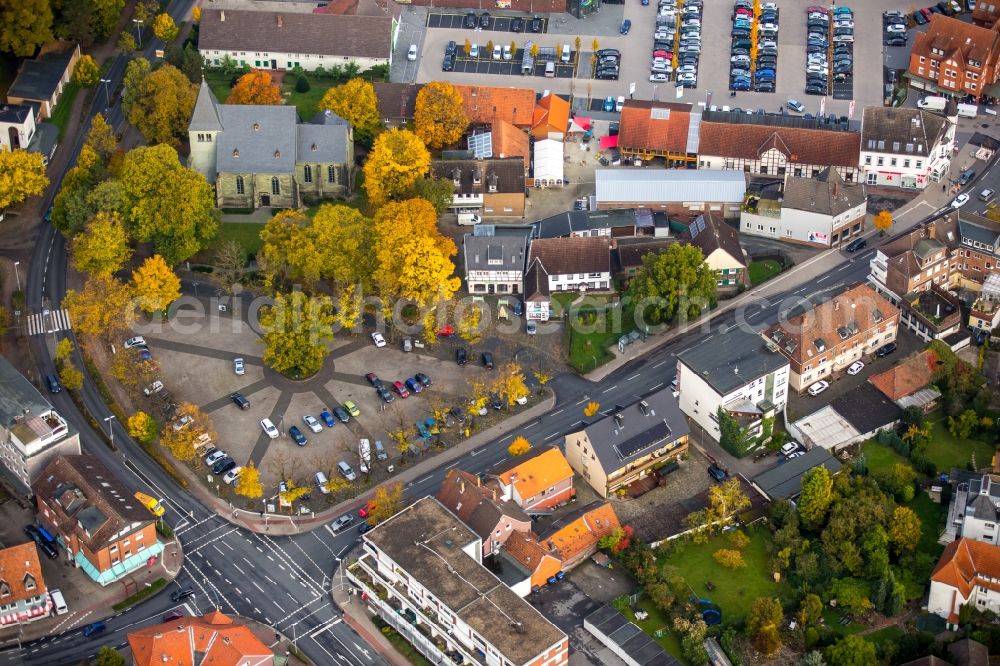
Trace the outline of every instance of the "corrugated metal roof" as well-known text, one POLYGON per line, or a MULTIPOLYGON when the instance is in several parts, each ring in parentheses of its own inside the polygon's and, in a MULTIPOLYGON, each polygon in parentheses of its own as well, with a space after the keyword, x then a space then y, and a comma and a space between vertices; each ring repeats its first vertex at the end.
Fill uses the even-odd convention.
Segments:
POLYGON ((641 168, 627 169, 596 169, 596 192, 598 203, 619 202, 712 202, 741 203, 746 190, 745 178, 742 171, 681 170, 673 169, 665 170, 641 168))

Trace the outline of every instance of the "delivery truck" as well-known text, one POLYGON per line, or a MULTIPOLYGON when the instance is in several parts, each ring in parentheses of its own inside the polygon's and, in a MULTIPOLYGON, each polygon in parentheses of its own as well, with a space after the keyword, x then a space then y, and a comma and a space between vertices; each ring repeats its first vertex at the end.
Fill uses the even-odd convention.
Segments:
POLYGON ((917 101, 917 106, 922 109, 937 111, 943 111, 947 104, 947 99, 943 97, 933 96, 926 96, 917 101))

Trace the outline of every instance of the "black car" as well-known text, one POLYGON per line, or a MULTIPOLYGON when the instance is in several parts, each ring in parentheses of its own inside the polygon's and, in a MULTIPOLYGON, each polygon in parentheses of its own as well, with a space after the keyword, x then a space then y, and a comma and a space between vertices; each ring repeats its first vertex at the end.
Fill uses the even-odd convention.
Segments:
POLYGON ((483 366, 489 369, 494 369, 494 361, 492 353, 488 352, 483 352, 481 358, 483 366))
POLYGON ((616 71, 606 71, 596 71, 595 78, 603 80, 617 80, 620 74, 616 71))
POLYGON ((489 395, 490 402, 494 410, 501 410, 503 407, 503 403, 499 395, 494 392, 489 395))
POLYGON ((419 372, 415 374, 414 378, 424 386, 429 388, 432 384, 431 379, 424 373, 419 372))
POLYGON ((458 348, 456 351, 456 361, 459 366, 464 366, 467 362, 467 351, 463 348, 458 348))
POLYGON ((383 387, 377 387, 376 391, 380 398, 387 404, 393 402, 395 396, 390 391, 383 387))
POLYGON ((350 420, 350 416, 345 408, 341 406, 337 406, 332 410, 334 414, 342 423, 346 423, 350 420))
POLYGON ((912 15, 915 22, 919 25, 924 25, 928 22, 926 18, 921 11, 915 11, 912 15))
POLYGON ((490 17, 489 12, 483 12, 479 17, 478 21, 479 27, 485 29, 489 27, 490 17))
POLYGON ((595 52, 598 57, 607 57, 611 56, 621 58, 621 53, 618 49, 610 48, 604 48, 598 50, 595 52))
POLYGON ((967 170, 962 172, 958 182, 960 186, 964 186, 974 179, 977 173, 973 170, 967 170))
POLYGON ((301 431, 297 426, 293 425, 289 429, 288 433, 295 443, 300 446, 305 446, 308 441, 301 431))
POLYGON ((542 28, 542 18, 536 16, 531 19, 529 26, 529 30, 533 33, 537 33, 541 32, 542 28))
POLYGON ((898 47, 906 46, 907 42, 907 38, 900 36, 894 36, 884 39, 884 45, 898 47))
POLYGON ((724 481, 728 476, 727 472, 715 464, 711 464, 707 469, 707 471, 711 478, 718 482, 724 481))
POLYGON ((454 60, 453 56, 449 55, 445 55, 442 62, 442 71, 453 71, 454 64, 454 60))
POLYGON ((455 54, 457 49, 457 45, 455 41, 449 41, 445 49, 445 54, 455 54))
POLYGON ((866 247, 867 243, 866 239, 862 238, 858 238, 853 241, 846 246, 845 250, 850 253, 856 252, 858 250, 866 247))
POLYGON ((889 343, 876 350, 875 355, 880 358, 887 356, 891 354, 897 350, 897 345, 894 343, 889 343))
POLYGON ((766 92, 770 93, 775 91, 775 81, 760 81, 754 85, 754 90, 757 92, 766 92))
POLYGON ((477 18, 474 12, 468 12, 465 16, 463 23, 463 27, 470 29, 475 28, 477 24, 477 18))
POLYGON ((816 85, 807 85, 804 92, 808 95, 826 95, 827 91, 825 87, 823 87, 816 85))
POLYGON ((510 28, 511 32, 519 33, 523 31, 523 26, 524 22, 522 18, 516 17, 511 21, 510 28))
POLYGON ((235 392, 230 395, 230 399, 242 410, 246 410, 250 408, 250 403, 240 392, 235 392))
POLYGON ((182 600, 195 594, 194 589, 189 586, 182 586, 181 588, 172 592, 170 596, 171 601, 178 602, 182 600))
POLYGON ((232 458, 227 456, 216 463, 212 468, 213 474, 217 476, 224 474, 237 466, 235 460, 232 458))
POLYGON ((464 410, 463 410, 458 407, 452 407, 449 413, 461 424, 464 424, 466 418, 464 410))
POLYGON ((377 388, 382 387, 383 384, 378 376, 374 373, 366 373, 365 377, 372 387, 377 388))

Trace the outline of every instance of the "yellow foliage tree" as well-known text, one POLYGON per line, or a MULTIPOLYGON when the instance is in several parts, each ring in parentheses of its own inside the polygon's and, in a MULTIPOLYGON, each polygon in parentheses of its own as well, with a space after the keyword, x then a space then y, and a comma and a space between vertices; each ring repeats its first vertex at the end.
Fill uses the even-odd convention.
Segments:
POLYGON ((169 14, 164 12, 156 16, 153 23, 153 29, 154 35, 168 45, 176 39, 179 34, 179 29, 173 19, 169 14))
POLYGON ((201 6, 195 6, 192 10, 192 21, 196 24, 200 23, 201 17, 201 6))
POLYGON ((480 340, 483 331, 482 326, 482 308, 479 303, 462 303, 464 307, 461 312, 457 322, 457 329, 459 336, 471 344, 475 344, 480 340))
POLYGON ((600 404, 594 401, 590 401, 584 408, 584 415, 587 417, 592 417, 598 413, 600 409, 600 404))
POLYGON ((552 378, 551 374, 544 371, 534 371, 533 375, 538 383, 539 383, 540 387, 544 387, 552 378))
POLYGON ((164 428, 160 441, 178 460, 187 461, 195 458, 196 450, 195 444, 204 434, 213 440, 217 439, 211 420, 196 405, 189 403, 182 403, 178 408, 175 422, 164 428), (191 421, 179 429, 173 426, 179 423, 186 417, 190 417, 191 421))
POLYGON ((367 521, 370 525, 374 526, 398 513, 403 507, 402 497, 403 493, 403 487, 401 483, 380 485, 376 490, 372 499, 368 504, 369 513, 367 521))
POLYGON ((875 228, 880 231, 883 232, 890 230, 893 224, 893 218, 891 213, 887 210, 881 210, 875 217, 873 221, 875 228))
POLYGON ((0 211, 17 204, 21 203, 30 196, 38 196, 42 194, 49 183, 43 163, 43 154, 36 152, 29 152, 25 150, 0 150, 0 211))
POLYGON ((71 363, 68 362, 63 364, 58 373, 59 379, 62 386, 71 391, 78 391, 82 388, 84 380, 83 373, 71 363))
POLYGON ((68 290, 61 304, 68 309, 75 329, 79 332, 111 339, 130 329, 135 319, 135 310, 131 287, 110 275, 91 275, 86 281, 82 291, 68 290))
POLYGON ((355 133, 364 136, 373 136, 381 126, 381 121, 378 110, 376 94, 372 83, 360 78, 353 78, 345 83, 331 88, 325 93, 319 105, 320 109, 329 110, 348 121, 354 129, 355 133))
POLYGON ((157 421, 147 413, 143 411, 139 411, 128 418, 127 425, 128 434, 142 443, 149 443, 154 441, 159 431, 159 427, 157 421))
POLYGON ((382 133, 377 137, 363 169, 366 189, 370 203, 376 207, 380 207, 388 201, 409 191, 417 179, 425 175, 430 167, 430 155, 421 139, 414 133, 404 129, 395 129, 382 133))
POLYGON ((247 465, 243 466, 234 489, 237 494, 253 499, 262 497, 263 493, 263 486, 261 482, 259 469, 254 465, 253 461, 248 461, 247 465))
POLYGON ((531 448, 530 442, 524 436, 517 436, 507 448, 508 454, 512 457, 517 457, 525 454, 529 452, 531 448))
POLYGON ((111 126, 106 121, 103 115, 98 113, 93 118, 84 143, 106 160, 117 148, 117 139, 111 126))
POLYGON ((280 494, 281 501, 286 504, 290 504, 297 500, 309 492, 309 486, 298 486, 291 480, 286 480, 286 491, 281 493, 280 494))
MULTIPOLYGON (((173 146, 179 145, 181 138, 186 136, 188 124, 196 97, 196 88, 182 72, 174 66, 167 64, 142 76, 142 67, 137 68, 131 77, 126 77, 126 95, 123 101, 123 108, 130 123, 135 126, 149 143, 163 143, 173 146)), ((177 186, 166 179, 162 182, 177 186)))
POLYGON ((295 291, 288 294, 277 294, 274 305, 260 311, 260 325, 264 332, 262 341, 265 346, 264 363, 282 374, 294 377, 310 376, 318 372, 329 350, 326 343, 332 336, 333 315, 331 300, 325 296, 310 297, 299 291, 295 291))
POLYGON ((155 379, 157 367, 153 361, 140 359, 138 350, 134 348, 122 348, 112 357, 111 368, 112 375, 121 382, 123 386, 133 390, 141 386, 150 384, 155 379))
POLYGON ((342 330, 352 331, 360 323, 363 312, 363 305, 360 292, 357 285, 349 284, 342 288, 338 299, 338 303, 335 316, 335 326, 342 330))
POLYGON ((175 300, 180 297, 180 280, 160 255, 154 255, 145 260, 138 270, 132 273, 133 284, 138 305, 141 309, 149 313, 164 310, 175 300))
POLYGON ((55 358, 57 363, 61 363, 70 358, 75 348, 73 342, 68 338, 62 338, 57 342, 55 353, 55 358))
POLYGON ((86 231, 74 237, 72 243, 72 255, 74 267, 78 270, 93 275, 110 275, 120 269, 133 253, 120 215, 116 212, 108 213, 100 210, 87 226, 86 231))
POLYGON ((746 566, 742 553, 738 550, 732 549, 719 549, 713 553, 713 557, 718 563, 727 568, 732 569, 742 568, 746 566))
POLYGON ((373 270, 372 251, 372 221, 355 208, 339 204, 323 204, 312 218, 310 233, 317 264, 316 268, 320 276, 341 285, 367 280, 373 270))
POLYGON ((253 70, 238 79, 225 103, 230 104, 255 105, 281 105, 284 100, 280 89, 267 71, 259 70, 253 70))
POLYGON ((271 217, 260 232, 262 247, 261 253, 266 259, 267 270, 276 275, 280 275, 293 280, 302 280, 311 283, 319 279, 320 269, 320 252, 315 248, 309 227, 310 222, 301 210, 282 210, 271 217))
POLYGON ((469 124, 469 119, 465 112, 462 95, 454 85, 441 81, 434 81, 424 85, 417 95, 414 114, 415 130, 418 137, 430 148, 441 148, 456 143, 463 135, 469 124))
POLYGON ((403 259, 402 272, 397 276, 395 293, 399 297, 413 302, 421 306, 425 306, 434 301, 450 301, 461 286, 461 279, 453 275, 456 267, 450 258, 458 253, 454 246, 450 251, 442 252, 437 239, 424 237, 412 238, 399 249, 403 259))
POLYGON ((73 81, 83 87, 91 88, 97 85, 100 80, 100 68, 92 56, 84 53, 77 61, 73 69, 73 81))
POLYGON ((505 401, 508 407, 513 406, 520 399, 527 397, 530 392, 526 385, 524 375, 521 366, 515 362, 509 362, 502 366, 492 387, 494 391, 505 401))

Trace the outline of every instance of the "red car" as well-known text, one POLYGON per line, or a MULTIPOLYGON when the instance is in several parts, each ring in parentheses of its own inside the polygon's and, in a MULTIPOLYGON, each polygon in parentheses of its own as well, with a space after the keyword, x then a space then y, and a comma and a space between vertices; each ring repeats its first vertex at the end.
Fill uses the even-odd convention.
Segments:
POLYGON ((364 506, 359 509, 358 514, 360 518, 368 518, 371 511, 375 509, 375 505, 369 502, 364 506))
POLYGON ((662 50, 658 50, 653 52, 653 58, 659 58, 670 59, 670 55, 666 51, 662 50))
POLYGON ((818 13, 829 14, 828 8, 815 6, 811 6, 807 8, 806 13, 818 13))
POLYGON ((443 337, 450 337, 454 336, 456 332, 454 327, 450 325, 446 325, 437 331, 437 335, 443 337))
POLYGON ((397 380, 393 382, 393 388, 398 394, 401 398, 406 398, 410 395, 408 390, 405 386, 401 381, 397 380))

